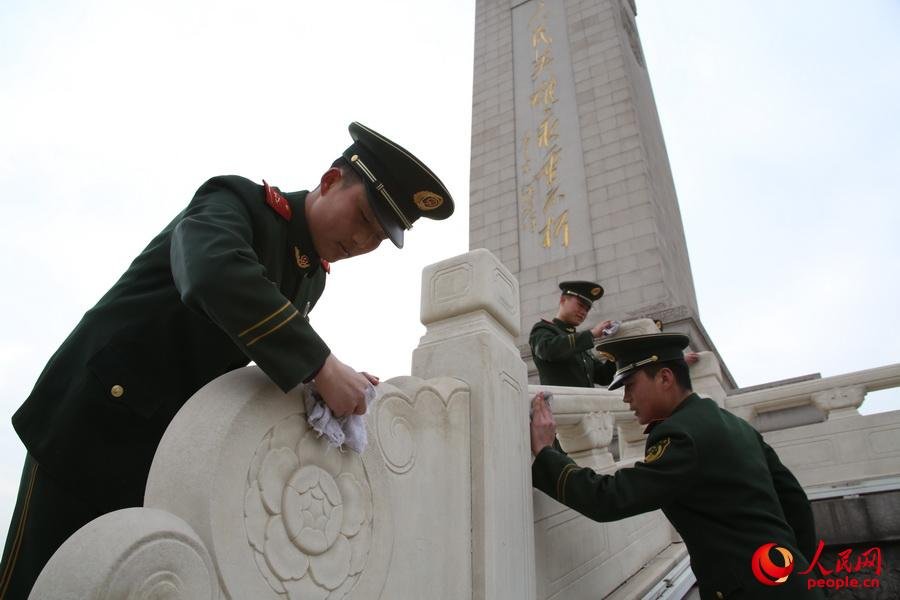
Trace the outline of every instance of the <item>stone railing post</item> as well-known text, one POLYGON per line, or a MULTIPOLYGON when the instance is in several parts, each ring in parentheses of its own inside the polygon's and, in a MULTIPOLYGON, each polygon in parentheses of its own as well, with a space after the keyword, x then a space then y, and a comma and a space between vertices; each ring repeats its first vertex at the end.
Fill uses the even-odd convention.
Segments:
POLYGON ((514 341, 520 329, 518 282, 496 257, 486 250, 479 249, 426 267, 423 273, 421 320, 428 330, 413 354, 412 375, 424 379, 440 376, 456 377, 468 383, 470 394, 470 454, 471 474, 472 598, 476 600, 532 600, 536 594, 530 447, 528 425, 527 372, 514 341))

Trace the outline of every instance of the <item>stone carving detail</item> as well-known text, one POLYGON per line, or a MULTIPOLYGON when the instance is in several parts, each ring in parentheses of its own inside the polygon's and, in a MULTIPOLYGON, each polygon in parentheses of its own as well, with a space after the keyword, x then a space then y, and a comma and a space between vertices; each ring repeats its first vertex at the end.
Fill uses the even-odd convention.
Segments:
POLYGON ((160 599, 175 600, 215 600, 220 594, 215 569, 208 551, 194 530, 180 518, 161 510, 142 508, 129 508, 102 515, 75 532, 53 555, 36 581, 29 598, 44 600, 62 600, 74 598, 148 600, 160 599))
POLYGON ((501 304, 508 310, 510 314, 514 315, 518 313, 519 305, 517 289, 513 284, 507 274, 499 269, 494 269, 494 286, 496 291, 496 295, 501 304))
POLYGON ((615 423, 613 415, 607 412, 592 412, 582 416, 577 423, 565 426, 559 425, 558 431, 567 450, 578 452, 579 451, 608 448, 613 436, 615 423))
POLYGON ((468 292, 472 284, 472 266, 468 264, 456 265, 448 269, 439 272, 435 274, 431 282, 432 298, 433 302, 439 303, 446 302, 464 297, 468 292))
POLYGON ((564 448, 579 465, 598 469, 607 467, 614 462, 609 446, 612 440, 615 428, 615 418, 610 412, 592 412, 582 416, 576 423, 568 425, 559 424, 558 431, 560 441, 564 448))
POLYGON ((265 435, 256 452, 248 473, 244 504, 244 522, 248 539, 261 574, 276 593, 290 600, 310 599, 337 600, 346 597, 353 588, 365 567, 372 542, 373 524, 373 503, 371 487, 362 459, 356 452, 333 449, 308 426, 302 414, 295 414, 281 421, 265 435))
POLYGON ((413 405, 407 397, 389 393, 384 395, 378 404, 376 422, 376 430, 379 444, 386 466, 393 472, 397 474, 403 474, 411 470, 415 463, 415 445, 411 431, 411 425, 404 413, 409 413, 413 405))

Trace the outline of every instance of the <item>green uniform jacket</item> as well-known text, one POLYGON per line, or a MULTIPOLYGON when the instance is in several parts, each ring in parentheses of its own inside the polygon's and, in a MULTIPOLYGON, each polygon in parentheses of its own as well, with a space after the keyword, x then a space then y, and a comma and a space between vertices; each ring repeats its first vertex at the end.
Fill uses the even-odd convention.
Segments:
POLYGON ((311 241, 304 210, 306 192, 284 194, 293 212, 290 220, 268 205, 263 187, 239 176, 214 177, 199 188, 189 206, 152 240, 113 287, 86 314, 49 361, 28 398, 13 417, 13 425, 32 456, 51 474, 94 497, 104 511, 142 504, 143 490, 155 450, 168 424, 189 397, 210 381, 253 360, 285 392, 314 375, 331 352, 305 318, 325 288, 325 273, 311 241))
POLYGON ((533 486, 591 519, 606 522, 661 509, 686 543, 702 598, 822 598, 820 590, 806 591, 806 577, 798 574, 806 569, 817 543, 810 504, 800 484, 755 429, 743 420, 718 407, 714 401, 691 394, 668 419, 651 425, 645 460, 611 475, 601 475, 589 468, 579 468, 567 455, 549 446, 541 450, 532 466, 533 486), (766 586, 758 583, 751 571, 751 557, 761 545, 773 542, 790 550, 795 560, 794 572, 782 586, 766 586))
POLYGON ((613 362, 602 362, 594 357, 591 351, 595 341, 590 331, 576 332, 575 328, 558 319, 551 321, 542 320, 537 322, 531 330, 529 341, 534 361, 539 373, 540 383, 546 385, 581 387, 592 387, 596 384, 607 385, 612 381, 616 368, 613 362))

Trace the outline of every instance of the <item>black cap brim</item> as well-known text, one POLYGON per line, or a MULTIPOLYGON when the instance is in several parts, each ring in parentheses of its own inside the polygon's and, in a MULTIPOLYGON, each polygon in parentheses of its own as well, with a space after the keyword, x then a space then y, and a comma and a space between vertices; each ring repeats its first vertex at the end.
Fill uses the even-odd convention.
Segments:
POLYGON ((420 217, 438 220, 446 219, 453 213, 454 204, 449 192, 437 176, 416 157, 399 145, 371 129, 357 122, 352 122, 348 128, 354 143, 343 152, 343 157, 348 160, 363 180, 367 190, 369 203, 387 237, 399 248, 403 247, 405 231, 420 217))
POLYGON ((404 244, 404 229, 397 221, 389 207, 383 203, 374 201, 373 194, 377 193, 369 183, 365 182, 368 202, 376 218, 387 236, 397 248, 402 248, 404 244))
POLYGON ((614 337, 604 340, 597 344, 596 349, 613 356, 618 369, 607 389, 612 390, 620 388, 631 375, 645 365, 650 364, 647 359, 653 357, 653 363, 660 363, 679 359, 683 359, 683 350, 689 343, 688 336, 678 333, 656 333, 623 337, 614 337))

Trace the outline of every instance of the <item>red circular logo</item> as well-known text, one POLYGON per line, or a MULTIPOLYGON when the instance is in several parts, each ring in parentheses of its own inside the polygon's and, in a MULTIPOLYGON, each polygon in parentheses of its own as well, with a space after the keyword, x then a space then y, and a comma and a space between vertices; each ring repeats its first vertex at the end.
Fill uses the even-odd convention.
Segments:
POLYGON ((794 567, 794 563, 792 554, 788 549, 778 546, 774 543, 767 543, 758 548, 754 553, 751 560, 751 568, 754 575, 758 581, 765 585, 772 586, 782 585, 788 578, 794 567), (784 564, 780 565, 773 561, 770 552, 774 547, 781 556, 781 560, 784 564))

